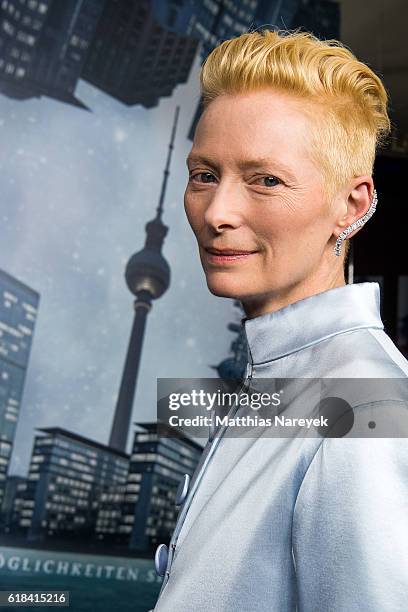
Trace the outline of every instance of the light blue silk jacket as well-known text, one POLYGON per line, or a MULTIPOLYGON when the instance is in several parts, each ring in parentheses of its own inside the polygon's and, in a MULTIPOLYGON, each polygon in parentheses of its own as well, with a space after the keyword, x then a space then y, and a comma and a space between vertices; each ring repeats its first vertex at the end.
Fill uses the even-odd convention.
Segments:
MULTIPOLYGON (((220 435, 209 439, 189 487, 171 542, 161 591, 153 611, 159 612, 408 612, 408 429, 404 431, 408 406, 403 397, 399 404, 401 437, 374 438, 292 437, 271 438, 263 436, 230 438, 220 435)), ((247 378, 400 378, 405 385, 408 377, 408 362, 386 333, 380 315, 380 289, 378 283, 365 282, 338 287, 293 303, 277 311, 243 321, 248 345, 247 378)), ((384 394, 360 406, 360 414, 369 419, 385 417, 394 399, 384 394)))

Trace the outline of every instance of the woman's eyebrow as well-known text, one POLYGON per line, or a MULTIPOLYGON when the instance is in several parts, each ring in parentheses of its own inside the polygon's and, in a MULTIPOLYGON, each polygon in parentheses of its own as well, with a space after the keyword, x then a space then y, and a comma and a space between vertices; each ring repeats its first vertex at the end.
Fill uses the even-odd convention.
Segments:
POLYGON ((187 159, 186 157, 186 162, 187 166, 191 163, 202 162, 209 165, 216 166, 217 164, 215 161, 208 157, 200 155, 188 155, 187 159))
MULTIPOLYGON (((272 167, 277 168, 277 170, 285 173, 289 179, 296 180, 296 178, 290 168, 289 168, 283 163, 268 157, 263 157, 263 158, 239 160, 236 163, 237 167, 243 170, 272 167)), ((189 155, 186 160, 187 166, 190 163, 195 163, 200 162, 216 168, 219 166, 216 160, 208 156, 198 155, 189 155)))

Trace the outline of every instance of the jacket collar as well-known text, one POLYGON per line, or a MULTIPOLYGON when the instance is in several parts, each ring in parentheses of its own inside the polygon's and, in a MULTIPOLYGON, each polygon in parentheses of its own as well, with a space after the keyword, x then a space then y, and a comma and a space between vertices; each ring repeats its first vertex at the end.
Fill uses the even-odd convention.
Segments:
POLYGON ((267 313, 251 319, 244 318, 240 320, 244 328, 248 349, 248 358, 254 365, 268 362, 305 348, 329 337, 345 332, 363 328, 384 328, 380 313, 380 288, 378 282, 364 282, 340 286, 308 297, 288 305, 276 311, 267 313))

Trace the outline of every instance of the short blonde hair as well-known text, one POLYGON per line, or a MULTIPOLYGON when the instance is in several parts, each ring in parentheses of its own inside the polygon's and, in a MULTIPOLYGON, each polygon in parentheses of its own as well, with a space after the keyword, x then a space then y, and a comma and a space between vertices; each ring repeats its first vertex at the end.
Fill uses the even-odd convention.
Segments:
POLYGON ((302 102, 302 108, 314 122, 311 157, 322 171, 327 196, 330 200, 350 178, 365 174, 372 174, 376 151, 384 142, 391 129, 391 124, 387 112, 388 95, 380 78, 365 64, 361 62, 338 40, 322 41, 309 32, 291 31, 273 31, 265 30, 249 32, 223 42, 211 52, 202 65, 200 76, 201 91, 204 109, 216 98, 223 94, 245 93, 259 89, 270 88, 290 94, 302 102), (305 106, 305 99, 311 102, 305 106))

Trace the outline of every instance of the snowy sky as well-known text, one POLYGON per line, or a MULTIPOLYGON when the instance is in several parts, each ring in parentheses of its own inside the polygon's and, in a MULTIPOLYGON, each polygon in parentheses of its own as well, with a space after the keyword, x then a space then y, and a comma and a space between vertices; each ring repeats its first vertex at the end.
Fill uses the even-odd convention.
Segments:
POLYGON ((133 301, 124 281, 124 268, 129 257, 143 247, 145 236, 144 226, 156 213, 175 108, 180 103, 180 113, 162 220, 170 227, 162 250, 172 270, 171 287, 149 312, 132 420, 154 420, 156 413, 156 377, 213 377, 215 372, 208 365, 218 363, 227 356, 233 335, 225 325, 240 318, 232 300, 215 297, 208 291, 195 240, 184 214, 183 195, 188 175, 185 160, 192 144, 187 135, 199 96, 198 81, 199 61, 197 57, 187 84, 178 86, 171 97, 162 99, 156 108, 128 107, 84 82, 79 83, 76 94, 93 112, 87 112, 47 98, 19 101, 0 96, 1 242, 0 267, 40 293, 40 304, 13 454, 10 473, 25 474, 30 458, 35 427, 60 426, 107 444, 132 323, 133 301))

